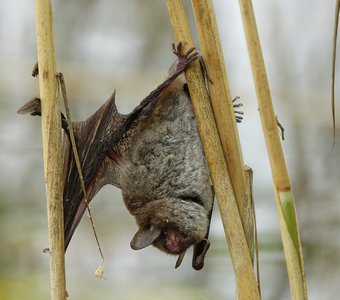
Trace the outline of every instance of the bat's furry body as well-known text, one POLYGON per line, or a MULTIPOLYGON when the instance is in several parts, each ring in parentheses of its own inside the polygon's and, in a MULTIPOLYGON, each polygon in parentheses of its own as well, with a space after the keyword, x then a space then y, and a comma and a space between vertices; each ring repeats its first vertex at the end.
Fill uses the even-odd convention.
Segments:
POLYGON ((132 139, 130 151, 127 152, 127 159, 121 163, 123 178, 121 186, 125 203, 131 214, 135 216, 139 227, 145 230, 151 226, 165 230, 172 229, 181 234, 182 240, 178 243, 169 245, 174 249, 163 247, 167 245, 161 238, 155 241, 154 245, 169 253, 178 254, 184 251, 187 247, 204 239, 208 229, 210 212, 213 199, 213 195, 207 166, 197 130, 195 119, 190 100, 183 88, 184 84, 181 78, 177 78, 165 93, 159 97, 150 115, 139 123, 135 131, 136 139, 132 139))
MULTIPOLYGON (((182 258, 188 246, 195 245, 193 266, 198 269, 202 267, 205 253, 209 245, 205 238, 209 229, 210 217, 213 200, 213 193, 208 170, 199 137, 189 95, 185 86, 184 76, 180 76, 188 65, 198 57, 192 49, 182 55, 180 44, 173 52, 179 57, 170 69, 168 78, 150 94, 128 115, 119 114, 115 105, 115 93, 94 115, 82 122, 74 122, 74 129, 87 195, 87 200, 91 201, 97 192, 106 184, 111 184, 121 188, 126 206, 131 214, 135 216, 139 229, 130 243, 133 249, 140 249, 152 244, 170 254, 179 254, 182 258)), ((62 124, 66 133, 64 163, 64 203, 65 245, 67 246, 86 208, 77 170, 69 139, 67 122, 62 115, 62 124)), ((40 99, 36 98, 21 108, 18 113, 40 114, 40 99)))

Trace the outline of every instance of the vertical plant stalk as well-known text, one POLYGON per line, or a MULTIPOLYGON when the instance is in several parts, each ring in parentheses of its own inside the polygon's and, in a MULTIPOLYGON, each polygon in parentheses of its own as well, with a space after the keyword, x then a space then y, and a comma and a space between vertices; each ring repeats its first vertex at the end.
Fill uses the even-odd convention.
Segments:
POLYGON ((332 60, 332 69, 331 90, 331 99, 332 115, 333 135, 333 140, 332 149, 334 148, 335 144, 335 77, 336 57, 337 40, 338 30, 339 19, 340 5, 340 0, 336 0, 335 15, 334 26, 333 39, 332 60))
MULTIPOLYGON (((205 154, 218 203, 226 237, 227 239, 235 273, 238 290, 242 291, 239 299, 260 299, 255 276, 252 269, 252 265, 235 197, 232 187, 219 137, 204 81, 198 62, 194 62, 185 72, 197 122, 198 129, 205 154)), ((193 43, 185 10, 181 0, 168 0, 167 5, 176 40, 182 42, 185 49, 193 46, 193 43)))
POLYGON ((253 236, 254 227, 252 223, 246 222, 254 217, 251 209, 247 211, 247 201, 245 191, 246 190, 245 183, 246 181, 244 169, 244 165, 232 101, 223 55, 214 8, 212 0, 192 0, 192 4, 199 38, 201 51, 209 77, 212 80, 208 82, 211 103, 215 118, 217 127, 223 150, 225 160, 226 160, 233 189, 237 202, 251 257, 253 256, 253 236))
POLYGON ((50 262, 51 300, 66 300, 65 262, 64 261, 64 233, 63 210, 62 159, 61 127, 60 108, 59 102, 56 96, 56 70, 52 10, 51 1, 45 0, 35 0, 35 16, 38 60, 40 76, 39 81, 41 104, 42 118, 42 131, 44 162, 44 170, 46 186, 47 204, 50 262))
POLYGON ((257 97, 262 125, 271 167, 274 184, 275 195, 278 211, 282 239, 286 260, 291 291, 293 299, 307 299, 307 293, 303 261, 299 232, 293 194, 281 143, 274 111, 260 43, 253 9, 251 0, 239 0, 246 39, 257 97))

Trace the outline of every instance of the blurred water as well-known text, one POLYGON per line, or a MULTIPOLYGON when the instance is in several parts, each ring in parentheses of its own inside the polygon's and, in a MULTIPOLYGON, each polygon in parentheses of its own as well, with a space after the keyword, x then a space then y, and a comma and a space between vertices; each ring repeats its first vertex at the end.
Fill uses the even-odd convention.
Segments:
MULTIPOLYGON (((296 198, 310 299, 335 299, 340 276, 339 201, 340 166, 339 129, 337 125, 337 146, 331 151, 330 93, 329 88, 333 5, 318 0, 274 2, 261 0, 254 3, 276 111, 286 131, 286 139, 283 144, 296 198)), ((38 82, 29 76, 36 57, 33 6, 32 2, 4 0, 0 13, 0 62, 2 73, 0 80, 0 179, 0 299, 45 299, 49 297, 49 259, 41 250, 47 246, 46 208, 43 176, 40 119, 15 115, 17 108, 32 97, 38 95, 38 82)), ((169 46, 173 38, 164 3, 151 1, 87 1, 81 3, 64 1, 55 2, 56 44, 59 67, 65 74, 74 119, 87 118, 116 88, 119 111, 128 112, 162 79, 173 59, 169 46)), ((136 252, 130 249, 129 243, 137 227, 124 207, 119 190, 106 186, 99 194, 92 206, 93 214, 105 257, 105 280, 97 280, 93 274, 100 260, 88 219, 84 218, 76 232, 66 255, 67 283, 70 299, 235 299, 235 285, 233 272, 217 207, 214 213, 211 231, 212 246, 207 255, 205 268, 199 272, 192 270, 190 252, 179 269, 174 269, 176 259, 151 248, 136 252)), ((254 191, 260 243, 260 262, 263 299, 290 299, 290 295, 280 237, 270 171, 261 129, 237 3, 215 2, 231 87, 234 95, 240 96, 245 106, 245 119, 239 128, 245 163, 254 169, 254 191)))

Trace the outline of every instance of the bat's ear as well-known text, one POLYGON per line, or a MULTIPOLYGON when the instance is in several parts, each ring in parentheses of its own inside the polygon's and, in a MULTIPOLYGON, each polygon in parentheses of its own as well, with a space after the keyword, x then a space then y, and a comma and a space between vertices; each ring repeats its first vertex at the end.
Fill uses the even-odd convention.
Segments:
POLYGON ((204 239, 194 246, 192 265, 192 266, 195 270, 199 270, 203 268, 205 255, 208 250, 210 246, 210 243, 208 239, 204 239))
POLYGON ((144 227, 140 228, 134 236, 130 243, 131 248, 134 250, 139 250, 146 247, 150 245, 158 238, 161 233, 161 229, 153 226, 147 228, 144 227))

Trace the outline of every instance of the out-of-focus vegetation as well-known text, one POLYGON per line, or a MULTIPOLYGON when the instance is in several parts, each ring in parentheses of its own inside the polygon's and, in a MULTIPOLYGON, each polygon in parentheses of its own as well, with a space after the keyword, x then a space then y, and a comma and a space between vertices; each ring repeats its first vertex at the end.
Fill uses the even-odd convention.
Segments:
MULTIPOLYGON (((295 196, 303 246, 308 287, 310 299, 331 299, 336 298, 340 272, 338 228, 340 224, 340 169, 339 124, 336 129, 336 145, 332 152, 332 131, 330 97, 331 58, 334 3, 314 0, 277 2, 260 0, 254 3, 255 10, 275 108, 280 121, 285 127, 286 139, 283 143, 295 196)), ((0 168, 0 299, 45 299, 49 297, 49 256, 41 252, 47 245, 47 229, 42 159, 40 119, 15 115, 17 108, 32 97, 38 95, 38 81, 29 76, 36 59, 33 2, 4 0, 0 12, 0 98, 0 168)), ((173 36, 165 5, 162 1, 125 1, 89 0, 78 2, 61 0, 54 2, 55 35, 58 70, 65 74, 74 119, 84 119, 105 101, 113 89, 117 89, 117 103, 120 111, 128 112, 161 80, 174 58, 170 49, 173 36)), ((88 220, 84 218, 76 232, 66 255, 67 287, 71 299, 233 299, 235 291, 233 273, 230 260, 225 254, 226 244, 221 223, 215 209, 211 231, 212 248, 208 252, 204 269, 199 272, 191 270, 189 253, 180 269, 174 271, 175 259, 151 248, 136 252, 129 249, 129 242, 137 228, 124 207, 119 191, 107 186, 97 197, 92 206, 96 226, 106 259, 105 268, 106 280, 98 280, 92 275, 100 260, 88 220)), ((214 1, 215 5, 231 88, 234 96, 240 96, 244 104, 245 118, 239 129, 245 162, 254 169, 254 189, 260 244, 261 276, 263 299, 289 299, 290 295, 280 237, 269 166, 263 140, 238 6, 237 2, 214 1)), ((339 89, 336 82, 335 88, 336 94, 339 89)))

